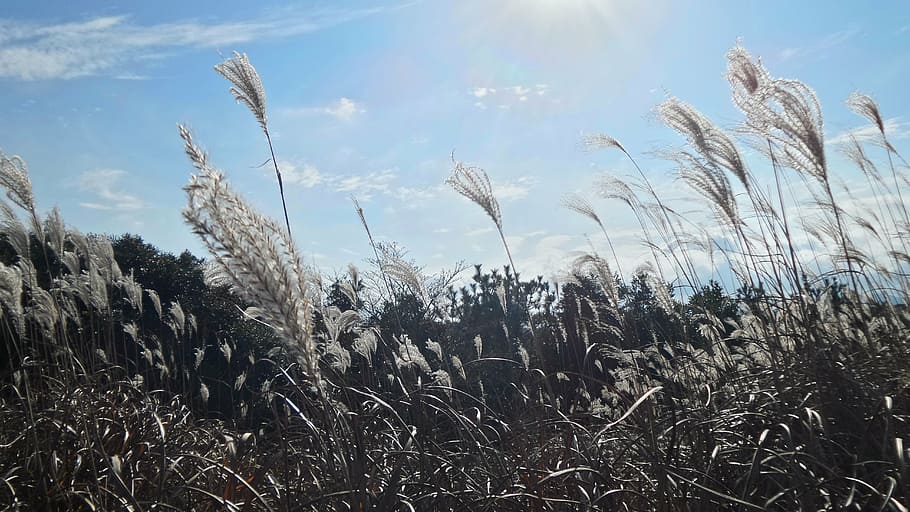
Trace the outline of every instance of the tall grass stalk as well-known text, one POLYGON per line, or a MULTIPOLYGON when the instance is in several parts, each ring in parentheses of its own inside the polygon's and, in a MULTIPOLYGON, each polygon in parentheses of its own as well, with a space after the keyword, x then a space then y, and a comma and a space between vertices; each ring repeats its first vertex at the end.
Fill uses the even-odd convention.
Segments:
POLYGON ((230 90, 238 102, 245 104, 257 120, 264 133, 269 149, 278 184, 288 236, 292 239, 291 231, 285 197, 282 177, 276 157, 268 125, 265 91, 258 73, 245 53, 234 52, 234 57, 227 59, 215 67, 216 72, 233 84, 230 90))

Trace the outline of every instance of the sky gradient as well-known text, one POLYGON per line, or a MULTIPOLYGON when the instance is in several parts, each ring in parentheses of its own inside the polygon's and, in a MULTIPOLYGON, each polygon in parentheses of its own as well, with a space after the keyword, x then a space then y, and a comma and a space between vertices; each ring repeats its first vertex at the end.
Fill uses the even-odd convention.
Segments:
MULTIPOLYGON (((686 200, 671 165, 649 154, 682 141, 656 121, 652 109, 670 94, 689 102, 723 127, 734 127, 741 119, 728 97, 725 53, 738 39, 777 76, 803 80, 817 91, 826 116, 826 137, 832 142, 865 125, 842 104, 853 90, 865 91, 879 102, 894 141, 906 148, 910 129, 907 87, 910 79, 910 10, 905 2, 694 2, 611 0, 501 0, 333 2, 72 2, 5 0, 0 13, 0 148, 27 161, 41 211, 58 206, 68 224, 84 232, 119 234, 132 231, 167 251, 205 253, 179 215, 191 170, 175 126, 185 122, 239 192, 273 218, 282 217, 276 185, 263 135, 250 113, 230 96, 228 83, 211 69, 234 50, 247 53, 263 79, 276 153, 284 175, 294 238, 308 259, 328 274, 351 263, 361 265, 372 253, 350 198, 358 197, 376 238, 398 242, 430 272, 460 261, 500 267, 506 260, 492 224, 482 211, 443 184, 451 168, 450 155, 488 170, 501 205, 504 227, 520 271, 550 278, 566 265, 574 250, 604 249, 591 222, 559 206, 564 193, 579 192, 591 199, 612 235, 624 267, 633 268, 644 252, 633 216, 620 203, 597 199, 592 186, 605 171, 622 176, 631 170, 619 153, 585 151, 581 137, 601 131, 617 138, 642 161, 646 174, 667 197, 686 200)), ((849 186, 854 169, 840 177, 849 186)), ((692 212, 708 210, 691 200, 692 212)))

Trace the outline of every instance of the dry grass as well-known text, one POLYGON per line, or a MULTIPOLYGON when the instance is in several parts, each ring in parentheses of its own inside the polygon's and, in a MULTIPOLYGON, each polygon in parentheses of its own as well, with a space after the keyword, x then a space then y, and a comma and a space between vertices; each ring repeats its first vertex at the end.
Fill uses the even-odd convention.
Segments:
MULTIPOLYGON (((774 78, 738 46, 727 55, 734 101, 745 114, 741 131, 724 132, 693 107, 673 98, 659 107, 660 117, 686 140, 671 156, 683 178, 716 212, 714 225, 694 226, 659 197, 632 156, 615 138, 595 135, 588 144, 622 151, 639 169, 637 179, 603 178, 605 196, 627 204, 638 218, 655 261, 645 277, 613 274, 619 263, 592 253, 577 260, 578 285, 556 295, 509 272, 477 278, 475 288, 451 294, 452 308, 441 305, 450 274, 431 279, 394 247, 375 244, 359 204, 356 209, 376 252, 375 290, 353 267, 330 302, 320 276, 303 264, 289 233, 237 194, 184 128, 180 132, 195 173, 187 188, 186 221, 210 250, 209 283, 229 285, 249 316, 275 329, 279 342, 263 357, 236 353, 232 339, 206 346, 193 313, 177 302, 168 304, 120 270, 108 239, 83 235, 65 226, 57 211, 40 218, 23 160, 0 153, 0 183, 9 193, 1 213, 5 260, 0 269, 0 321, 8 364, 0 378, 0 506, 10 510, 785 510, 907 510, 910 494, 905 441, 910 435, 910 325, 906 206, 901 193, 908 167, 886 136, 878 107, 866 96, 854 95, 848 105, 878 127, 888 172, 880 172, 867 147, 855 139, 846 151, 877 192, 871 218, 848 210, 833 184, 820 108, 810 88, 799 82, 774 78), (693 251, 719 254, 743 288, 724 292, 735 312, 672 296, 663 283, 673 279, 695 292, 706 289, 693 251), (235 404, 244 413, 219 421, 206 415, 214 382, 202 380, 200 366, 214 356, 228 363, 227 389, 252 389, 260 421, 246 419, 250 403, 235 404), (764 152, 773 192, 747 167, 739 146, 743 141, 764 152), (395 327, 381 327, 360 307, 370 294, 391 307, 395 327), (795 170, 815 201, 798 205, 783 184, 795 170), (443 337, 418 339, 405 332, 414 313, 443 337), (458 322, 468 313, 492 320, 492 329, 458 322), (872 245, 854 238, 871 232, 872 245)), ((448 184, 488 213, 505 244, 502 214, 487 172, 457 163, 448 184)), ((218 66, 269 136, 262 83, 245 55, 218 66)), ((592 202, 573 196, 565 206, 597 223, 610 243, 609 232, 592 202)))

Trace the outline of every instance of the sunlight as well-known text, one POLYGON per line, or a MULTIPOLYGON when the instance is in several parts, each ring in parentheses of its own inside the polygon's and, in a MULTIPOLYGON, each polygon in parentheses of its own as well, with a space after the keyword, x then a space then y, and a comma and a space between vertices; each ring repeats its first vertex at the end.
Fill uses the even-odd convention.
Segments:
POLYGON ((483 4, 467 1, 462 4, 460 9, 466 24, 472 24, 474 28, 491 36, 500 43, 538 59, 550 58, 562 61, 566 54, 584 55, 598 52, 597 48, 616 43, 617 39, 637 38, 643 31, 647 32, 661 12, 663 1, 645 5, 629 0, 502 0, 483 4))

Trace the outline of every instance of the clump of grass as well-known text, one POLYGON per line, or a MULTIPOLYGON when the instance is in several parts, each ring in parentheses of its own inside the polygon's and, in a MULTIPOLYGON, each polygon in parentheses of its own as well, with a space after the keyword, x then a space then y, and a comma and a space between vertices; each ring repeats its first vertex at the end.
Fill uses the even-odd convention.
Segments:
MULTIPOLYGON (((634 275, 622 275, 608 229, 590 201, 569 196, 564 205, 598 224, 610 246, 613 263, 595 253, 576 258, 576 281, 551 294, 542 281, 521 282, 504 235, 501 210, 487 172, 456 162, 448 184, 488 214, 500 234, 511 271, 477 276, 471 286, 449 292, 450 308, 439 306, 449 273, 433 281, 396 246, 376 243, 359 204, 355 204, 382 274, 372 291, 355 267, 328 289, 293 244, 286 207, 284 229, 234 192, 185 127, 179 130, 195 173, 188 184, 184 218, 210 251, 209 285, 227 285, 245 314, 277 332, 278 346, 260 359, 238 352, 236 340, 201 341, 197 319, 186 306, 163 298, 119 269, 110 240, 69 229, 57 211, 40 217, 23 160, 0 153, 0 181, 10 201, 1 203, 0 330, 10 363, 0 375, 0 501, 11 509, 348 510, 907 510, 910 494, 904 441, 910 435, 908 278, 902 185, 907 183, 907 164, 887 137, 881 111, 868 96, 852 95, 848 105, 875 126, 891 172, 881 173, 863 142, 854 139, 846 150, 876 191, 874 223, 847 209, 835 186, 824 142, 821 109, 810 89, 799 81, 776 79, 738 45, 729 54, 728 78, 745 119, 740 131, 723 131, 692 106, 672 98, 657 108, 662 121, 684 137, 685 145, 667 154, 682 178, 716 215, 710 225, 697 225, 660 197, 632 154, 611 136, 590 136, 588 145, 621 150, 637 168, 637 179, 601 178, 605 195, 629 206, 638 218, 654 260, 634 275), (211 419, 206 413, 215 386, 254 394, 261 421, 211 419), (715 253, 738 278, 737 291, 704 284, 696 250, 715 253), (250 364, 221 382, 201 379, 199 369, 213 358, 250 364), (774 184, 768 187, 742 157, 741 138, 764 152, 774 184), (803 205, 784 193, 791 170, 804 181, 813 199, 803 205), (367 294, 391 306, 372 315, 362 307, 367 294), (687 289, 690 296, 673 295, 670 280, 687 289), (852 239, 869 232, 877 246, 852 239), (813 220, 802 214, 808 207, 822 213, 813 220), (505 353, 495 344, 502 338, 512 345, 505 353), (522 347, 533 341, 535 360, 522 347)), ((251 109, 270 143, 262 82, 245 55, 237 54, 215 68, 233 84, 232 94, 251 109)))

